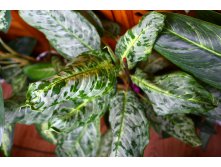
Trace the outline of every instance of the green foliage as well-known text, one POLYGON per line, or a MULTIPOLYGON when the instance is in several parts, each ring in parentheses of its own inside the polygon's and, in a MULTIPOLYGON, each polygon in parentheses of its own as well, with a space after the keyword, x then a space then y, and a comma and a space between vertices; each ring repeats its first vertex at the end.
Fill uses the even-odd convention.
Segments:
MULTIPOLYGON (((115 53, 104 41, 101 48, 101 37, 110 37, 116 40, 120 33, 120 26, 112 21, 102 20, 92 11, 19 11, 20 15, 27 23, 43 32, 56 51, 44 60, 36 63, 32 51, 36 43, 35 39, 24 37, 6 44, 0 39, 1 46, 0 63, 2 69, 0 75, 13 87, 13 94, 11 98, 3 101, 0 91, 0 138, 2 142, 1 149, 5 155, 9 156, 13 141, 13 131, 15 123, 34 124, 40 135, 46 140, 56 145, 56 155, 61 156, 113 156, 117 157, 126 156, 143 156, 144 150, 149 142, 150 125, 165 138, 171 136, 195 147, 206 146, 210 137, 214 132, 212 123, 221 119, 220 105, 221 99, 221 76, 220 41, 221 27, 187 16, 169 13, 165 14, 154 12, 144 15, 138 25, 127 31, 117 42, 115 53), (106 134, 101 134, 100 126, 104 126, 100 121, 104 115, 107 126, 106 134), (200 127, 198 122, 206 120, 200 127), (200 130, 199 137, 196 128, 200 130)), ((209 10, 205 13, 214 13, 209 10)))
POLYGON ((221 89, 221 77, 218 75, 221 71, 221 43, 220 41, 221 29, 219 26, 209 23, 190 17, 183 15, 171 13, 166 14, 166 20, 164 29, 160 35, 154 46, 154 49, 165 57, 172 62, 185 71, 191 74, 195 77, 216 88, 221 89))
POLYGON ((38 64, 29 65, 23 68, 24 72, 31 80, 36 81, 48 78, 56 74, 56 70, 53 68, 52 64, 48 63, 36 63, 38 64))
POLYGON ((9 10, 0 10, 0 31, 7 33, 8 30, 10 26, 11 20, 11 14, 9 10))

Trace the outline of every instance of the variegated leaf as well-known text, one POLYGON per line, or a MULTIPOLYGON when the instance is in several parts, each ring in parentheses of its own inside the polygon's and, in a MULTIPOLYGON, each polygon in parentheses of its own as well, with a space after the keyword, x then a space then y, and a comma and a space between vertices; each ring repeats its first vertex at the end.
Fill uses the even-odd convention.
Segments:
POLYGON ((133 82, 139 86, 146 94, 150 100, 152 104, 154 111, 159 115, 163 115, 175 113, 183 114, 184 113, 193 113, 200 114, 205 113, 210 110, 214 108, 218 104, 215 98, 191 76, 183 72, 175 72, 173 73, 167 74, 160 76, 156 77, 153 81, 147 80, 137 75, 134 75, 131 77, 133 82))
POLYGON ((66 134, 63 135, 58 138, 58 141, 56 149, 56 153, 58 156, 85 157, 95 157, 98 149, 99 148, 100 136, 100 120, 98 119, 93 122, 88 124, 84 124, 84 125, 77 128, 71 131, 70 133, 66 134))
POLYGON ((113 88, 116 83, 116 69, 109 59, 102 57, 96 56, 92 56, 85 54, 86 55, 81 55, 74 59, 72 63, 59 73, 53 77, 46 80, 41 81, 34 83, 32 83, 29 87, 27 95, 27 104, 31 106, 34 110, 43 110, 51 106, 73 99, 88 99, 93 98, 104 95, 110 92, 113 88))
POLYGON ((41 124, 37 124, 35 125, 36 129, 43 139, 44 139, 49 142, 53 144, 57 144, 57 138, 58 136, 57 131, 56 133, 52 127, 51 129, 51 126, 49 122, 45 122, 41 124))
POLYGON ((165 13, 166 17, 165 25, 164 29, 159 36, 154 46, 154 49, 173 63, 175 64, 183 70, 191 74, 200 80, 204 81, 206 83, 219 89, 221 89, 221 78, 219 74, 221 73, 221 42, 220 38, 221 34, 221 27, 195 18, 184 15, 173 13, 165 13))
POLYGON ((183 114, 173 114, 164 116, 160 116, 156 114, 153 110, 151 106, 148 106, 147 109, 147 116, 160 130, 164 131, 174 137, 184 142, 193 146, 197 146, 201 145, 201 142, 199 138, 196 134, 196 132, 194 124, 192 120, 183 114))
POLYGON ((56 129, 60 132, 70 132, 71 130, 80 126, 87 123, 87 124, 96 120, 97 119, 101 118, 101 117, 106 111, 108 106, 109 96, 107 95, 102 98, 91 99, 87 100, 83 100, 69 101, 65 102, 59 106, 54 114, 49 121, 51 125, 51 127, 56 129))
POLYGON ((105 134, 101 136, 100 146, 97 154, 98 157, 108 157, 110 155, 111 151, 111 147, 112 143, 113 135, 111 130, 108 130, 105 134))
POLYGON ((100 35, 101 37, 103 34, 104 29, 100 19, 99 18, 92 10, 79 10, 78 12, 83 16, 93 25, 94 25, 94 26, 100 35))
POLYGON ((149 124, 146 117, 145 118, 144 108, 142 104, 133 92, 129 91, 128 92, 124 91, 119 91, 116 96, 111 99, 110 108, 110 114, 109 119, 111 126, 113 137, 111 152, 110 156, 122 157, 133 156, 142 156, 145 147, 149 141, 149 124))
POLYGON ((210 87, 207 86, 207 88, 213 95, 215 97, 218 99, 218 106, 215 108, 204 114, 210 119, 217 120, 221 120, 221 91, 217 89, 210 87))
POLYGON ((163 29, 165 16, 162 14, 156 12, 152 12, 147 15, 143 16, 143 17, 139 23, 139 24, 134 27, 126 32, 126 34, 121 37, 117 43, 115 52, 121 59, 122 62, 125 57, 127 59, 129 68, 133 68, 136 64, 138 62, 144 60, 146 60, 149 55, 151 54, 153 46, 157 37, 159 32, 163 29))
POLYGON ((1 142, 3 137, 4 130, 5 120, 4 101, 2 87, 0 82, 0 144, 1 146, 1 142))
POLYGON ((110 20, 102 20, 102 22, 104 29, 104 37, 105 35, 113 38, 118 36, 119 34, 120 36, 121 28, 119 24, 110 20))
POLYGON ((4 131, 2 141, 2 145, 1 143, 0 149, 3 153, 6 156, 10 156, 12 147, 13 146, 14 132, 15 125, 13 124, 9 125, 11 124, 9 124, 4 127, 4 131))
POLYGON ((100 49, 100 39, 99 35, 93 25, 92 25, 80 14, 77 12, 64 10, 66 11, 59 10, 55 11, 51 10, 25 10, 19 12, 20 16, 29 24, 44 33, 52 45, 61 55, 68 59, 72 59, 82 53, 91 50, 96 49, 100 49))
POLYGON ((0 10, 0 31, 2 31, 6 33, 8 30, 10 26, 11 20, 11 14, 9 10, 0 10))

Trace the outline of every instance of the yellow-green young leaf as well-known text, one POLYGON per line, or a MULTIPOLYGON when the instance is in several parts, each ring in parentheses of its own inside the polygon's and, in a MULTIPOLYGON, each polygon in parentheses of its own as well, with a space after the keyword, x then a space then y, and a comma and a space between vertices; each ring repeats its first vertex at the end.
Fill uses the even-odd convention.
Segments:
POLYGON ((179 14, 172 13, 168 13, 166 16, 165 27, 154 45, 154 49, 173 63, 185 71, 193 75, 200 80, 204 81, 206 83, 219 89, 221 89, 221 78, 219 74, 221 73, 221 42, 220 38, 221 34, 221 27, 210 23, 199 20, 194 18, 179 14))
POLYGON ((102 97, 83 100, 67 101, 62 104, 59 105, 57 109, 49 120, 51 127, 58 130, 58 131, 62 133, 65 132, 70 132, 71 130, 80 126, 87 123, 87 124, 96 120, 97 119, 101 118, 101 116, 106 112, 109 102, 109 98, 111 98, 107 95, 102 97))
POLYGON ((9 10, 0 10, 0 31, 5 32, 5 34, 8 30, 10 26, 11 20, 11 14, 9 10))
POLYGON ((3 95, 2 88, 1 84, 0 83, 0 146, 1 144, 1 143, 4 131, 5 118, 4 103, 3 95))
POLYGON ((111 62, 111 60, 104 57, 94 56, 85 54, 79 56, 75 58, 73 62, 62 71, 56 75, 51 78, 31 84, 29 87, 27 95, 27 104, 31 106, 33 109, 42 111, 47 108, 54 105, 73 99, 88 99, 104 95, 110 92, 113 88, 116 83, 116 75, 117 71, 115 66, 111 62))
POLYGON ((27 23, 36 28, 45 34, 47 38, 55 49, 63 56, 68 59, 72 59, 82 53, 90 50, 99 49, 100 47, 100 38, 94 26, 86 19, 79 13, 75 11, 61 10, 53 11, 55 10, 26 10, 18 12, 20 15, 27 23))
POLYGON ((175 113, 183 114, 184 113, 189 113, 202 114, 214 108, 218 104, 214 97, 191 76, 183 72, 173 72, 175 73, 166 74, 161 76, 155 77, 154 81, 147 80, 143 78, 138 75, 134 75, 131 77, 133 82, 141 88, 145 93, 148 97, 152 104, 154 111, 159 115, 163 115, 175 113))
POLYGON ((146 60, 149 55, 151 54, 153 46, 157 37, 159 32, 163 29, 165 16, 159 13, 155 12, 151 12, 147 15, 143 16, 143 17, 139 23, 139 24, 134 27, 126 32, 119 40, 116 46, 116 50, 115 51, 116 55, 120 57, 122 62, 125 57, 127 60, 129 68, 133 68, 136 64, 138 62, 144 60, 146 60))
POLYGON ((101 136, 101 139, 99 149, 97 155, 99 157, 108 157, 110 155, 111 151, 111 147, 112 143, 113 135, 111 130, 108 130, 106 133, 101 136))
POLYGON ((24 73, 28 76, 31 80, 36 81, 49 78, 50 77, 56 74, 56 70, 55 69, 52 65, 53 64, 47 63, 39 63, 37 64, 29 65, 23 68, 24 73))
POLYGON ((110 156, 120 157, 137 156, 143 156, 143 152, 145 147, 149 141, 149 124, 145 115, 145 110, 142 104, 136 96, 132 91, 120 91, 111 99, 110 108, 110 114, 109 119, 111 126, 113 137, 112 146, 110 156))
POLYGON ((13 146, 14 132, 15 125, 13 124, 9 125, 11 124, 9 124, 4 127, 4 131, 2 141, 0 148, 0 149, 5 156, 10 156, 12 147, 13 146))
POLYGON ((197 146, 201 145, 201 142, 198 136, 197 136, 194 124, 192 120, 183 114, 173 114, 162 116, 157 115, 153 110, 151 106, 146 106, 147 110, 146 113, 148 118, 154 125, 155 126, 162 131, 163 131, 176 138, 184 142, 193 146, 197 146))
POLYGON ((61 135, 58 139, 57 147, 56 148, 56 152, 57 156, 67 157, 95 157, 98 149, 99 148, 100 136, 100 119, 98 119, 91 123, 85 124, 73 130, 69 133, 61 135))
POLYGON ((53 144, 57 144, 57 139, 58 135, 57 132, 55 132, 53 128, 52 129, 49 122, 45 122, 41 124, 36 124, 35 127, 39 134, 40 134, 42 138, 49 142, 53 144))

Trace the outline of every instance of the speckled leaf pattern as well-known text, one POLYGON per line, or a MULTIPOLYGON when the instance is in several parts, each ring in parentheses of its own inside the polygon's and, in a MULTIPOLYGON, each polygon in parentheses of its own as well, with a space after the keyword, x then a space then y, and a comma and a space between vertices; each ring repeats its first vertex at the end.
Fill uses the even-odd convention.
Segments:
POLYGON ((133 92, 129 91, 128 92, 124 91, 120 91, 111 99, 110 108, 110 114, 109 119, 113 135, 113 140, 112 145, 111 152, 110 156, 120 157, 137 156, 143 156, 143 152, 145 147, 149 141, 149 124, 146 117, 144 112, 144 108, 142 104, 133 92))
POLYGON ((10 26, 11 20, 11 14, 9 10, 0 10, 0 31, 5 32, 5 34, 8 30, 10 26))
POLYGON ((154 123, 154 125, 158 127, 158 129, 159 129, 182 141, 193 146, 197 146, 201 145, 201 142, 198 136, 197 136, 194 124, 192 120, 183 114, 172 114, 164 116, 160 116, 156 114, 153 110, 151 106, 146 106, 147 111, 146 113, 149 120, 154 123))
POLYGON ((33 108, 31 109, 41 110, 41 111, 51 106, 73 99, 88 99, 104 95, 110 92, 113 88, 116 83, 116 69, 109 59, 104 58, 96 56, 80 55, 72 63, 59 73, 51 78, 41 81, 30 84, 27 95, 27 104, 33 108))
POLYGON ((95 157, 98 149, 99 148, 100 136, 100 120, 98 119, 93 122, 88 124, 84 124, 84 125, 79 127, 76 129, 65 135, 60 136, 60 137, 57 144, 56 151, 57 156, 68 157, 95 157))
POLYGON ((221 79, 220 75, 216 75, 221 73, 221 42, 220 38, 221 34, 221 27, 216 25, 183 15, 172 13, 168 13, 166 17, 166 24, 164 29, 160 35, 153 48, 173 63, 185 71, 193 75, 200 80, 204 81, 206 83, 219 89, 221 89, 221 79))
POLYGON ((97 31, 100 35, 101 37, 103 34, 104 29, 100 19, 99 18, 92 10, 79 10, 78 12, 83 16, 95 27, 97 31))
POLYGON ((129 68, 133 68, 136 64, 138 62, 144 60, 146 60, 149 55, 151 54, 153 46, 157 37, 159 32, 163 29, 165 16, 159 13, 155 12, 151 12, 147 15, 143 16, 143 17, 139 23, 139 24, 134 27, 126 32, 119 40, 116 46, 116 50, 115 51, 116 55, 120 57, 122 62, 124 58, 127 58, 129 68))
POLYGON ((150 100, 152 104, 154 111, 159 115, 163 115, 175 113, 183 114, 184 113, 191 113, 200 114, 205 113, 210 110, 214 108, 217 104, 217 100, 203 87, 191 76, 183 72, 176 72, 168 74, 156 77, 153 81, 146 80, 141 77, 133 75, 132 78, 133 82, 139 86, 143 90, 150 100))
POLYGON ((51 127, 56 129, 60 132, 69 132, 73 129, 83 125, 84 124, 88 124, 100 118, 106 111, 108 106, 109 97, 107 94, 106 96, 94 99, 84 100, 67 101, 62 104, 58 105, 60 106, 55 111, 53 115, 49 120, 51 127))
POLYGON ((98 157, 107 157, 109 156, 111 152, 111 148, 113 135, 111 130, 108 130, 105 134, 101 136, 100 146, 97 154, 98 157))
POLYGON ((1 83, 0 85, 0 146, 1 144, 1 143, 4 131, 5 117, 4 101, 3 97, 3 93, 1 83))
POLYGON ((5 156, 10 156, 12 147, 13 146, 14 132, 15 125, 13 124, 11 125, 9 124, 4 127, 4 131, 2 141, 2 145, 1 143, 0 149, 5 156))
POLYGON ((94 26, 91 24, 78 12, 65 10, 66 11, 59 10, 53 11, 55 10, 24 10, 19 12, 20 15, 27 23, 36 28, 45 34, 47 38, 55 49, 62 55, 67 59, 71 59, 75 57, 84 52, 91 50, 100 48, 100 38, 94 26))
POLYGON ((45 122, 41 124, 37 124, 35 125, 36 129, 41 136, 43 138, 47 141, 53 144, 57 144, 57 141, 58 133, 54 131, 53 127, 52 129, 49 122, 45 122))
POLYGON ((218 99, 218 106, 215 108, 211 110, 205 114, 208 118, 215 120, 221 120, 221 91, 217 89, 211 87, 207 87, 207 88, 213 95, 215 97, 218 99))

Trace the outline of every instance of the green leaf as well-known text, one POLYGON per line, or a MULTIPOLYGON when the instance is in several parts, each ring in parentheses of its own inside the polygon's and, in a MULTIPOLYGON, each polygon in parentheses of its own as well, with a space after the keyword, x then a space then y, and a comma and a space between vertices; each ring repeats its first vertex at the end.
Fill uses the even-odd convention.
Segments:
POLYGON ((0 83, 0 144, 1 146, 4 131, 5 117, 4 101, 2 87, 0 83))
POLYGON ((97 154, 98 157, 108 157, 110 155, 111 151, 112 140, 113 138, 112 131, 110 130, 109 129, 106 133, 101 136, 100 146, 97 154))
POLYGON ((212 23, 219 25, 221 25, 221 14, 215 11, 209 10, 196 10, 195 13, 196 13, 196 17, 202 20, 212 23))
POLYGON ((3 70, 0 72, 3 77, 6 81, 7 83, 11 84, 13 91, 13 95, 17 95, 22 91, 27 88, 27 76, 23 73, 21 68, 17 65, 14 65, 14 66, 3 70))
POLYGON ((116 68, 110 61, 110 60, 105 57, 101 57, 84 54, 85 55, 81 55, 74 59, 74 61, 62 71, 56 75, 49 79, 30 84, 27 95, 27 104, 31 106, 35 110, 44 110, 50 106, 58 104, 68 100, 79 99, 88 99, 93 98, 107 94, 111 91, 116 83, 116 68))
POLYGON ((56 129, 60 132, 70 132, 71 130, 76 128, 82 125, 87 123, 87 124, 96 120, 97 119, 101 118, 101 117, 106 111, 109 103, 108 102, 110 96, 106 94, 106 96, 94 99, 81 100, 69 101, 65 102, 59 106, 53 115, 49 120, 51 127, 56 129))
POLYGON ((193 18, 183 15, 171 13, 167 14, 166 24, 164 29, 160 35, 154 46, 154 49, 173 63, 179 67, 183 70, 193 75, 200 80, 217 88, 221 90, 221 77, 217 74, 221 73, 221 43, 220 39, 221 33, 221 27, 193 18))
POLYGON ((8 44, 12 49, 21 54, 26 55, 31 55, 31 54, 37 43, 37 40, 31 37, 18 37, 20 38, 16 38, 16 39, 9 42, 8 44))
POLYGON ((52 129, 49 122, 45 122, 41 124, 37 124, 35 125, 36 129, 43 139, 44 139, 49 142, 53 144, 57 144, 57 140, 58 134, 54 131, 53 127, 52 129))
POLYGON ((153 46, 157 37, 159 32, 163 29, 165 16, 159 13, 155 12, 152 12, 147 15, 143 16, 143 17, 139 23, 139 24, 134 27, 126 32, 119 40, 116 46, 116 50, 115 51, 116 55, 120 57, 122 62, 124 58, 126 58, 128 62, 128 66, 130 69, 134 67, 138 61, 146 60, 149 55, 151 54, 153 46))
POLYGON ((157 53, 155 52, 154 52, 148 57, 147 61, 140 62, 139 64, 139 68, 143 70, 142 71, 146 73, 154 75, 153 74, 157 75, 156 74, 158 73, 163 71, 163 72, 167 70, 171 65, 171 63, 166 59, 157 53))
POLYGON ((59 137, 56 149, 56 154, 59 156, 65 157, 69 156, 74 157, 95 157, 98 149, 99 148, 100 136, 100 121, 99 119, 89 124, 83 124, 85 125, 81 126, 67 134, 65 134, 59 137))
POLYGON ((10 125, 9 124, 4 127, 4 131, 3 135, 2 142, 0 149, 3 153, 6 156, 10 156, 12 147, 13 146, 14 132, 15 125, 14 124, 10 125))
POLYGON ((10 26, 11 20, 11 14, 9 10, 0 10, 0 31, 2 31, 6 33, 7 33, 8 30, 10 26))
POLYGON ((120 25, 115 22, 114 22, 110 20, 102 20, 102 22, 104 29, 104 36, 107 35, 105 36, 114 37, 118 37, 116 36, 120 35, 121 29, 120 25))
POLYGON ((50 77, 51 77, 56 74, 56 71, 52 65, 53 64, 47 63, 39 63, 35 64, 29 65, 23 68, 24 73, 32 80, 36 81, 49 78, 50 77))
POLYGON ((133 92, 129 91, 127 92, 119 91, 116 96, 111 99, 110 106, 110 114, 109 119, 111 126, 113 137, 111 152, 110 156, 122 157, 135 156, 142 156, 145 147, 149 141, 149 124, 145 116, 144 112, 144 108, 142 104, 133 92))
POLYGON ((211 110, 205 114, 209 119, 217 120, 221 120, 221 91, 211 87, 209 87, 207 85, 207 89, 212 93, 214 97, 218 99, 218 103, 217 107, 211 110))
POLYGON ((100 39, 99 35, 93 25, 92 25, 80 14, 78 12, 65 10, 64 11, 60 10, 55 11, 49 10, 26 10, 18 12, 20 15, 27 23, 36 28, 45 34, 47 38, 55 49, 63 56, 68 59, 72 59, 82 53, 90 50, 99 49, 100 47, 100 39))
POLYGON ((103 34, 104 29, 100 19, 99 18, 92 10, 79 10, 78 12, 88 20, 96 29, 98 33, 102 36, 103 34))
POLYGON ((148 97, 152 104, 154 111, 159 115, 163 115, 175 113, 183 114, 184 113, 193 113, 200 114, 205 113, 210 110, 214 108, 217 104, 216 99, 203 87, 191 76, 183 72, 176 72, 168 74, 156 77, 153 81, 147 80, 139 76, 134 75, 131 77, 133 82, 141 88, 145 93, 148 97))
POLYGON ((160 116, 156 114, 150 106, 147 107, 147 113, 148 119, 154 122, 158 128, 176 138, 184 142, 193 146, 197 146, 201 145, 201 141, 200 140, 196 134, 196 132, 194 124, 192 120, 183 114, 173 114, 164 116, 160 116))
POLYGON ((51 59, 51 63, 56 72, 59 72, 64 68, 64 64, 62 60, 60 60, 62 59, 57 56, 53 56, 51 59))

